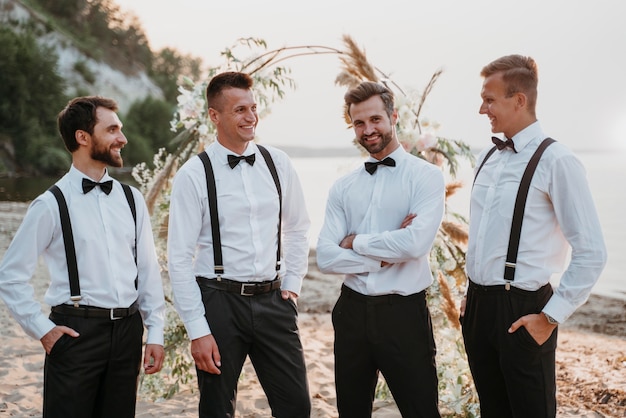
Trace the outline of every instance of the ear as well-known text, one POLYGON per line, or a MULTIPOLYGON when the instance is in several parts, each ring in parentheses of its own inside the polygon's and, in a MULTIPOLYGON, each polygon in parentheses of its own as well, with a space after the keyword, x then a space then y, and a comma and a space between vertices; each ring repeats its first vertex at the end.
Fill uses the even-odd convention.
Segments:
POLYGON ((209 108, 208 111, 208 115, 211 121, 212 121, 216 126, 219 120, 219 114, 215 109, 211 108, 209 108))
POLYGON ((522 108, 526 108, 527 104, 527 96, 523 93, 519 92, 517 93, 516 94, 516 106, 521 109, 522 108))
POLYGON ((84 146, 88 145, 91 135, 85 131, 81 130, 77 130, 76 132, 75 130, 75 138, 77 143, 84 146))
POLYGON ((392 126, 395 126, 397 124, 398 118, 398 110, 394 108, 393 112, 391 116, 391 120, 392 126))

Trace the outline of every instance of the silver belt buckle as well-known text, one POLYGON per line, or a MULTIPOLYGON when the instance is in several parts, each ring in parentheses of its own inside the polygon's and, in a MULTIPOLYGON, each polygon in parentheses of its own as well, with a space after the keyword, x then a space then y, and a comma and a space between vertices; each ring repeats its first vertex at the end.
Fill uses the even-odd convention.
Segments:
POLYGON ((253 283, 242 283, 241 286, 240 295, 245 296, 252 296, 255 294, 253 293, 246 293, 246 286, 250 286, 253 287, 257 284, 253 283))
POLYGON ((114 312, 115 308, 111 308, 113 309, 110 309, 110 320, 116 320, 124 318, 120 316, 121 317, 116 317, 114 316, 114 312))

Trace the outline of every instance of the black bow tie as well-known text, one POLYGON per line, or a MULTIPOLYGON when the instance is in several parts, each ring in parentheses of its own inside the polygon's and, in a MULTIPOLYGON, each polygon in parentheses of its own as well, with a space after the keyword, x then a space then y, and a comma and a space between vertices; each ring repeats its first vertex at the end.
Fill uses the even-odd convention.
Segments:
POLYGON ((237 166, 241 160, 245 160, 248 164, 253 165, 255 161, 255 155, 254 153, 247 156, 242 156, 228 155, 228 163, 231 168, 231 169, 237 166))
POLYGON ((492 141, 496 146, 498 150, 502 150, 508 147, 512 149, 515 153, 517 153, 513 141, 509 138, 506 139, 506 141, 503 141, 497 137, 492 137, 492 141))
POLYGON ((395 167, 397 165, 396 164, 395 160, 390 157, 388 157, 380 161, 372 162, 365 162, 365 170, 371 175, 373 175, 376 171, 379 165, 383 165, 391 167, 395 167))
POLYGON ((104 193, 108 195, 111 192, 112 188, 113 181, 111 180, 99 183, 83 177, 82 183, 82 187, 84 195, 85 194, 91 191, 94 187, 99 186, 104 193))

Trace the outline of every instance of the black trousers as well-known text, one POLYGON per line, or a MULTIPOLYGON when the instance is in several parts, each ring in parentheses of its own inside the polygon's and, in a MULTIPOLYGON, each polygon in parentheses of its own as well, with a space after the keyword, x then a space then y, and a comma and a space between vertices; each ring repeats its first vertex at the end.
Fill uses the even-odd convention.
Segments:
POLYGON ((335 377, 338 411, 341 418, 359 418, 370 417, 379 371, 383 374, 395 401, 403 417, 438 418, 438 381, 435 360, 436 351, 431 320, 424 292, 407 296, 396 295, 366 296, 352 290, 344 285, 332 313, 335 338, 334 348, 335 358, 335 377))
POLYGON ((470 368, 479 397, 482 418, 552 418, 556 416, 556 397, 555 354, 557 342, 557 330, 543 345, 539 346, 523 326, 511 335, 508 331, 511 324, 524 315, 540 313, 554 291, 549 284, 534 292, 526 291, 512 287, 505 291, 504 286, 496 287, 482 287, 470 282, 468 291, 465 315, 462 320, 463 335, 470 368))
POLYGON ((136 394, 142 354, 143 323, 139 312, 124 319, 113 320, 102 318, 86 318, 50 313, 50 319, 58 325, 65 325, 77 331, 81 335, 75 338, 65 334, 58 340, 45 360, 44 367, 44 401, 43 414, 44 418, 111 418, 130 418, 135 416, 136 394))
POLYGON ((200 391, 199 414, 201 418, 222 418, 235 416, 237 393, 237 385, 245 359, 249 356, 267 398, 274 418, 303 418, 311 416, 311 405, 304 356, 297 324, 297 307, 292 300, 283 300, 279 289, 260 295, 246 296, 210 288, 200 285, 207 320, 218 346, 221 357, 221 375, 211 374, 197 369, 198 382, 200 391))

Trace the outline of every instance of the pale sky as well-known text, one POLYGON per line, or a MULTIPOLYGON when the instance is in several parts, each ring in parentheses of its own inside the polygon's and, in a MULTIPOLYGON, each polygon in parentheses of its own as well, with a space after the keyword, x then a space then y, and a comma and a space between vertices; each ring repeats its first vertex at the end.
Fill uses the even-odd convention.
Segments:
MULTIPOLYGON (((116 0, 123 10, 132 11, 138 16, 154 50, 167 46, 201 57, 207 65, 223 63, 218 53, 241 37, 257 37, 267 41, 269 49, 300 45, 319 45, 342 48, 341 35, 348 34, 365 50, 369 60, 405 89, 422 90, 435 70, 442 67, 444 71, 427 101, 422 115, 441 124, 439 135, 464 141, 477 148, 489 145, 490 127, 486 116, 478 114, 482 81, 478 73, 484 65, 501 56, 516 53, 533 56, 539 65, 538 117, 546 133, 574 149, 626 149, 626 43, 625 4, 623 0, 528 0, 521 2, 506 0, 434 0, 428 1, 390 0, 375 2, 324 0, 301 2, 290 0, 178 0, 174 2, 147 0, 116 0)), ((262 142, 273 145, 298 145, 316 147, 349 147, 352 137, 342 119, 343 89, 333 85, 340 68, 337 56, 295 58, 284 63, 291 69, 298 88, 272 107, 272 114, 260 122, 257 133, 262 142)))

